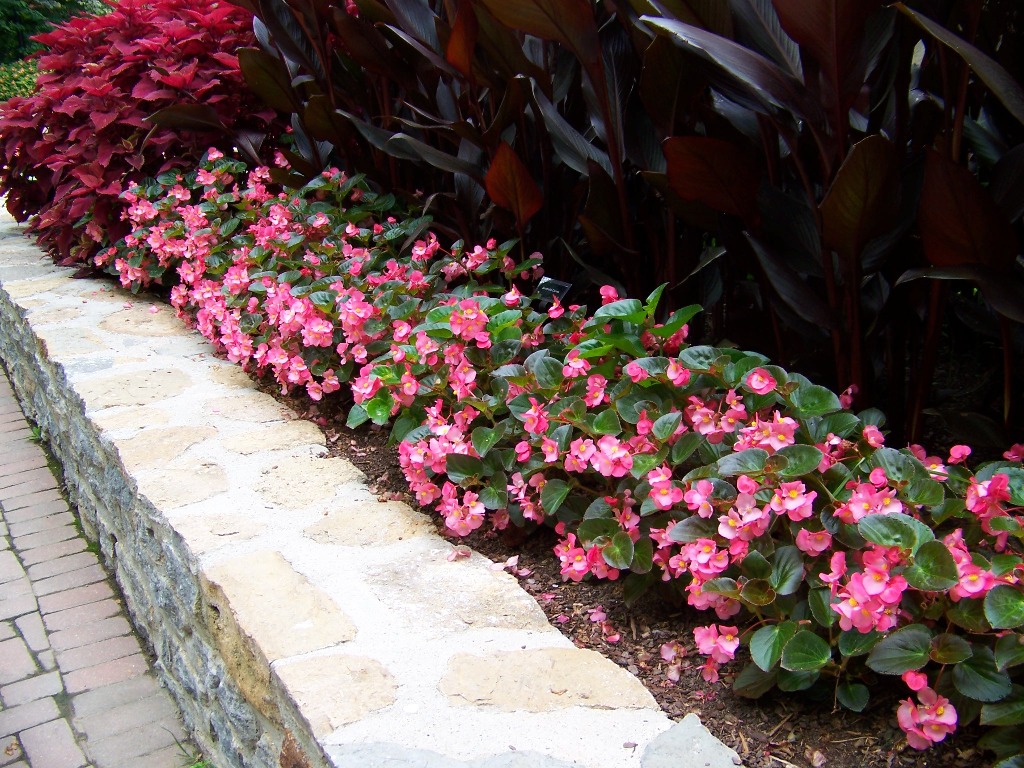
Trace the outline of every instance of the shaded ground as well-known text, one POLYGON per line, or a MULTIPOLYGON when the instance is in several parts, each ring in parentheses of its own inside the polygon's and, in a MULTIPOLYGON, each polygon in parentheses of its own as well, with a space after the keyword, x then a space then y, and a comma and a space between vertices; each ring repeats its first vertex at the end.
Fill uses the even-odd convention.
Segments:
MULTIPOLYGON (((726 683, 708 684, 700 676, 701 657, 696 653, 691 629, 715 620, 685 606, 673 606, 652 594, 628 609, 621 600, 619 583, 589 580, 581 584, 563 583, 553 550, 556 539, 551 529, 540 529, 524 539, 518 530, 502 537, 478 532, 465 539, 452 538, 454 543, 465 544, 500 563, 519 555, 513 571, 524 588, 535 597, 551 623, 577 645, 599 651, 637 676, 671 718, 678 719, 693 711, 715 736, 736 750, 747 768, 822 768, 977 768, 993 761, 974 747, 980 734, 975 728, 961 729, 955 737, 923 753, 908 747, 894 717, 899 699, 908 695, 904 685, 893 677, 872 687, 873 703, 867 712, 860 715, 834 707, 832 699, 816 700, 807 692, 788 694, 775 692, 755 702, 733 695, 726 683), (679 662, 678 681, 670 680, 670 665, 661 658, 661 645, 675 641, 683 645, 689 654, 679 662)), ((337 426, 344 420, 321 405, 297 398, 288 402, 297 412, 320 423, 325 430, 332 455, 343 455, 365 472, 371 490, 382 496, 414 503, 405 486, 394 449, 387 446, 388 430, 366 425, 354 431, 337 426)), ((745 662, 723 669, 723 682, 745 662)), ((437 517, 438 531, 448 536, 437 517)))

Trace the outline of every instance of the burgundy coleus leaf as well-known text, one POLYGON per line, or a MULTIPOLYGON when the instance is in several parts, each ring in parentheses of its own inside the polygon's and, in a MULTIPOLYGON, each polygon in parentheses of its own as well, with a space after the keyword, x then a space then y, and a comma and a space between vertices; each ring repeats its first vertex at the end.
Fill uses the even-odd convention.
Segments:
POLYGON ((924 184, 918 210, 918 224, 925 257, 932 266, 943 267, 983 265, 999 270, 1009 269, 1018 253, 1017 237, 1008 219, 972 172, 930 148, 926 157, 924 184))
POLYGON ((685 201, 699 201, 716 210, 750 221, 755 217, 757 196, 760 182, 760 170, 756 160, 734 143, 720 139, 700 136, 671 137, 662 144, 667 162, 667 174, 670 188, 685 201))
POLYGON ((526 166, 507 142, 502 142, 499 146, 485 177, 485 187, 489 196, 498 205, 512 212, 519 227, 523 227, 528 220, 539 211, 543 203, 543 195, 526 166))

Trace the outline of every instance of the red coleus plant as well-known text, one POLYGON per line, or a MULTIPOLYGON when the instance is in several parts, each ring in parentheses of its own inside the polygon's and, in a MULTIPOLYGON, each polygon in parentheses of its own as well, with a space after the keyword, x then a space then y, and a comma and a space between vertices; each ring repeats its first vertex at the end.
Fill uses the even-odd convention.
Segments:
POLYGON ((6 193, 8 210, 20 221, 31 219, 30 229, 60 264, 80 263, 103 243, 115 242, 129 230, 120 218, 125 204, 118 198, 127 185, 178 166, 193 167, 211 144, 231 146, 227 131, 178 131, 154 126, 146 118, 167 107, 193 109, 203 120, 194 119, 188 127, 226 128, 238 135, 267 130, 275 119, 275 112, 257 104, 244 86, 235 50, 254 44, 249 12, 225 3, 177 0, 122 0, 107 15, 79 17, 35 39, 49 49, 39 59, 40 74, 35 92, 30 97, 16 98, 0 106, 0 193, 6 193))

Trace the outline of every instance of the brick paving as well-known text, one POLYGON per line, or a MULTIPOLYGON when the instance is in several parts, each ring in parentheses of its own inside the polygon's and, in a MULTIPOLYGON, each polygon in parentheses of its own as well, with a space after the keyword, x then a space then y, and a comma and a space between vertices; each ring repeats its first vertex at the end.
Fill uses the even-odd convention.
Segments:
POLYGON ((0 765, 4 768, 181 768, 187 758, 178 743, 190 752, 178 711, 166 690, 157 681, 140 642, 125 615, 115 585, 81 533, 40 446, 36 444, 5 375, 0 370, 0 705, 0 765))

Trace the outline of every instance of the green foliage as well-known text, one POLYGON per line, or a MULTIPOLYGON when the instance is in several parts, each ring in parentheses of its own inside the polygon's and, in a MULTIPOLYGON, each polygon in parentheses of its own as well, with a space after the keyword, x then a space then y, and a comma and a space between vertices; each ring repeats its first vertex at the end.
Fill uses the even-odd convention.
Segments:
POLYGON ((16 96, 26 96, 30 94, 35 86, 37 75, 37 69, 34 61, 19 60, 6 63, 0 63, 0 103, 16 96))
MULTIPOLYGON (((101 0, 0 0, 0 37, 6 44, 0 51, 0 65, 14 62, 37 50, 40 46, 31 40, 32 37, 66 21, 73 16, 84 14, 101 14, 110 10, 101 0)), ((4 91, 0 85, 0 101, 5 100, 4 91)))

